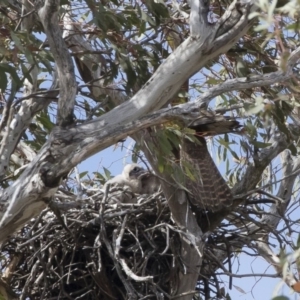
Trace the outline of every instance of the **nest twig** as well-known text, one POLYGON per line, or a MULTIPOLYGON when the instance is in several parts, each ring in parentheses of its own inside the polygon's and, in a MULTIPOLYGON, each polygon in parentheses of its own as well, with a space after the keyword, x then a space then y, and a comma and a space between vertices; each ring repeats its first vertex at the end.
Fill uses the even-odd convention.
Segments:
POLYGON ((167 293, 168 289, 171 265, 175 250, 169 244, 176 245, 173 240, 177 238, 177 234, 163 226, 154 227, 158 224, 171 224, 170 213, 165 200, 159 199, 140 199, 140 204, 106 204, 103 210, 102 196, 90 198, 89 203, 79 209, 75 208, 68 211, 63 215, 63 224, 50 209, 43 211, 39 217, 26 226, 12 239, 2 246, 2 253, 6 254, 1 267, 6 270, 14 257, 19 257, 19 262, 10 273, 10 285, 16 293, 20 295, 20 299, 141 299, 145 296, 156 299, 158 294, 167 293))
MULTIPOLYGON (((179 270, 183 271, 185 267, 180 255, 180 229, 173 223, 166 199, 162 195, 140 196, 136 204, 112 204, 101 191, 94 191, 86 200, 76 201, 54 201, 37 218, 33 220, 2 246, 1 268, 2 272, 2 285, 19 299, 43 300, 58 299, 169 299, 178 279, 179 270)), ((229 276, 233 277, 231 263, 232 247, 238 245, 240 237, 232 226, 226 222, 221 224, 207 239, 204 251, 204 256, 194 299, 199 299, 200 294, 204 299, 224 299, 224 285, 216 273, 218 269, 229 276)), ((242 219, 244 214, 240 212, 239 216, 246 225, 247 221, 242 219)), ((229 287, 233 284, 230 279, 229 287)))

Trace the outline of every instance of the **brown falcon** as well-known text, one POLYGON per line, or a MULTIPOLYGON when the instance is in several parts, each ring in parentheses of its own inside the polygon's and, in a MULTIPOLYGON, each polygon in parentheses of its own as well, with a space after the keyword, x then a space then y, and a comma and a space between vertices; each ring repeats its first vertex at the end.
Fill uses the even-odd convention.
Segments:
POLYGON ((185 186, 188 191, 188 196, 191 204, 202 209, 212 211, 218 211, 223 207, 230 206, 232 202, 232 195, 229 187, 220 173, 208 151, 205 136, 210 136, 232 132, 240 127, 239 122, 233 119, 222 116, 213 115, 193 121, 188 127, 195 130, 196 143, 187 138, 183 138, 180 151, 180 158, 183 171, 187 167, 192 174, 194 178, 190 178, 186 173, 185 180, 185 186))

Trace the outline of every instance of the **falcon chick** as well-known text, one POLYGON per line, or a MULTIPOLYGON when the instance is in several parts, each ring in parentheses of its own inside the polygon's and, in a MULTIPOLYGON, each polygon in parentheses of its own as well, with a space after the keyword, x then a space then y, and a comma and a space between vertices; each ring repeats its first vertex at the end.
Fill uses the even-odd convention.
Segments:
POLYGON ((141 183, 141 189, 140 194, 153 194, 159 191, 160 189, 160 181, 158 177, 154 174, 151 172, 146 172, 146 173, 141 175, 140 177, 141 183))
POLYGON ((110 186, 117 185, 121 187, 128 186, 134 194, 135 193, 140 194, 142 186, 141 180, 140 177, 141 175, 146 173, 147 171, 142 168, 137 164, 133 163, 134 164, 127 164, 124 168, 122 174, 120 174, 109 180, 105 183, 104 188, 105 189, 108 184, 112 185, 110 186))

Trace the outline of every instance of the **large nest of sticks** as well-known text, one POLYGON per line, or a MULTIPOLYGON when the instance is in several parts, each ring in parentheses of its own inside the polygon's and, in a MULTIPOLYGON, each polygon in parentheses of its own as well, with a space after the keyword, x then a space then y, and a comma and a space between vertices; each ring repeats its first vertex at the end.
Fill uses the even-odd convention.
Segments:
MULTIPOLYGON (((106 204, 102 193, 98 192, 91 196, 85 201, 60 203, 54 202, 35 219, 33 220, 2 246, 1 264, 3 277, 10 287, 13 294, 18 295, 18 299, 159 299, 168 299, 170 291, 176 287, 169 286, 177 280, 178 268, 185 268, 180 256, 180 245, 179 230, 172 220, 167 202, 161 194, 157 194, 150 197, 141 196, 136 204, 106 204)), ((203 286, 207 288, 211 284, 213 290, 218 284, 215 280, 209 281, 203 273, 199 277, 199 293, 204 294, 203 286)), ((206 258, 202 269, 205 270, 205 265, 212 265, 211 259, 206 258)), ((211 240, 212 248, 214 242, 211 240)))

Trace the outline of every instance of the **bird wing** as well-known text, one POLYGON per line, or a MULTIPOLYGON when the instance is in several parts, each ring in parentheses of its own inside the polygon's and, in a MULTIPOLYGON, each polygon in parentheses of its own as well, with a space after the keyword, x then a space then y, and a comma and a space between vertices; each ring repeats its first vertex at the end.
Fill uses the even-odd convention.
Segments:
POLYGON ((225 206, 230 206, 232 202, 232 196, 231 191, 224 179, 220 173, 208 151, 206 141, 203 136, 208 135, 214 135, 229 132, 236 128, 240 127, 239 123, 234 120, 229 120, 226 118, 222 117, 222 119, 212 120, 203 124, 200 122, 195 122, 189 126, 196 131, 195 135, 196 143, 187 138, 183 138, 180 153, 181 165, 186 174, 185 179, 185 185, 188 191, 188 196, 192 204, 202 209, 213 211, 217 211, 221 209, 225 206), (188 175, 192 174, 193 178, 188 175))
POLYGON ((160 182, 157 176, 150 172, 148 172, 140 176, 141 184, 141 189, 140 194, 152 194, 158 192, 158 191, 160 187, 160 182))
POLYGON ((191 178, 187 173, 185 185, 189 193, 188 196, 192 204, 202 209, 206 209, 212 211, 220 210, 223 206, 227 206, 231 205, 232 199, 232 195, 230 190, 215 164, 208 151, 205 138, 201 137, 197 137, 198 143, 193 142, 185 138, 183 141, 181 149, 181 163, 184 171, 187 167, 194 178, 191 178))

